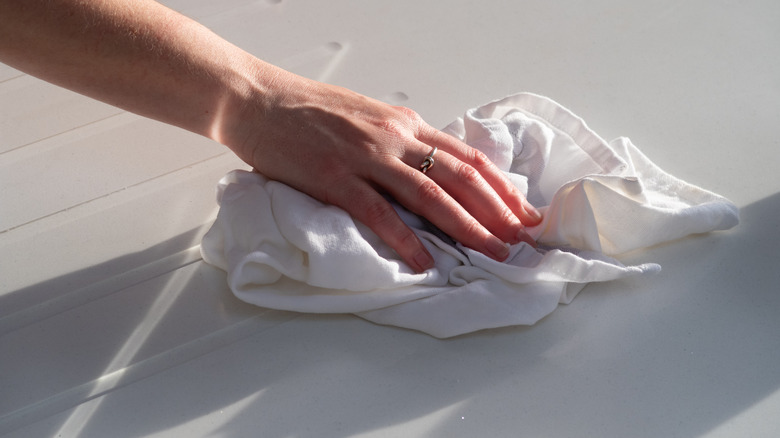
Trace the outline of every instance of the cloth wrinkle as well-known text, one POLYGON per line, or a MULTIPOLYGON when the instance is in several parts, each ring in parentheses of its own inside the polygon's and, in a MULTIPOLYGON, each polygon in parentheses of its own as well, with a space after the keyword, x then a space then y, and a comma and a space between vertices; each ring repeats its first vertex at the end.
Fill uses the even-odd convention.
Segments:
POLYGON ((494 327, 534 324, 563 303, 569 303, 588 284, 660 271, 660 266, 651 262, 627 267, 616 258, 622 254, 693 234, 731 228, 738 223, 738 208, 723 197, 676 178, 660 169, 624 136, 607 143, 572 112, 548 98, 529 93, 519 93, 470 110, 442 130, 485 153, 544 215, 541 223, 526 230, 540 244, 537 249, 523 242, 510 247, 509 257, 503 264, 456 242, 433 225, 394 203, 393 207, 434 257, 435 267, 423 273, 414 273, 376 234, 336 206, 326 205, 282 183, 270 180, 257 173, 236 170, 223 177, 216 188, 220 212, 200 247, 205 261, 227 271, 229 287, 238 298, 261 307, 315 313, 353 313, 373 322, 418 330, 442 338, 494 327))

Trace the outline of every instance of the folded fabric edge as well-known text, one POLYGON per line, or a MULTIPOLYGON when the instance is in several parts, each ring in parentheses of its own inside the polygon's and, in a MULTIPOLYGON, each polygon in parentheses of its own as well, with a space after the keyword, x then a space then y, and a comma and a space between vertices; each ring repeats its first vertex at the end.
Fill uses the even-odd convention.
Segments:
MULTIPOLYGON (((529 92, 519 92, 487 103, 466 111, 475 111, 484 116, 491 113, 491 117, 500 118, 505 114, 497 110, 501 107, 505 107, 509 109, 518 109, 534 116, 556 128, 570 137, 595 162, 601 165, 603 173, 621 173, 627 168, 627 164, 620 157, 616 156, 610 147, 608 142, 591 129, 583 119, 556 101, 548 97, 529 92)), ((460 117, 441 130, 463 141, 465 136, 464 119, 460 117)))

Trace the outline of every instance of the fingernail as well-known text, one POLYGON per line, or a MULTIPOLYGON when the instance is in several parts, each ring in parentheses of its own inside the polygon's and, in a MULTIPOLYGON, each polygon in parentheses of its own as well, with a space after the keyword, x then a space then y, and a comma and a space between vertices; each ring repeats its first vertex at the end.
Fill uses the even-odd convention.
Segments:
POLYGON ((542 219, 542 215, 541 212, 531 205, 529 203, 525 208, 526 210, 533 219, 538 220, 542 219))
POLYGON ((422 272, 433 267, 434 263, 433 259, 428 253, 424 251, 420 251, 415 255, 413 259, 419 268, 419 272, 422 272))
POLYGON ((535 248, 537 247, 537 243, 536 242, 525 229, 522 229, 518 231, 517 236, 518 242, 522 241, 527 243, 533 247, 535 248))
POLYGON ((486 242, 487 249, 496 260, 501 261, 505 260, 509 254, 509 245, 503 242, 499 239, 492 235, 486 242))

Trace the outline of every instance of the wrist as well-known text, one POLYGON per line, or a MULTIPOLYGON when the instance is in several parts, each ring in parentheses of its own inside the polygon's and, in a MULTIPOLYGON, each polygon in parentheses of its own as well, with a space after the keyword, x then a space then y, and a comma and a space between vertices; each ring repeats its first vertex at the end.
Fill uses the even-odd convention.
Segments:
POLYGON ((212 116, 209 129, 203 134, 228 147, 247 163, 253 164, 258 143, 270 143, 273 136, 280 113, 286 102, 296 98, 291 95, 305 86, 305 79, 263 61, 243 51, 241 56, 235 57, 220 86, 221 90, 214 100, 212 116))

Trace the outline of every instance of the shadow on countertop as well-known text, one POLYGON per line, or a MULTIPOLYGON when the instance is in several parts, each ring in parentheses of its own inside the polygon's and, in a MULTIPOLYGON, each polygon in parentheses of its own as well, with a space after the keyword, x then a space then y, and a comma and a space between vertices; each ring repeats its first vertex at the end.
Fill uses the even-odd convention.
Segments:
MULTIPOLYGON (((741 209, 741 225, 729 232, 695 236, 630 255, 638 260, 660 262, 665 271, 653 276, 588 286, 571 305, 563 306, 535 326, 489 330, 442 341, 408 330, 378 326, 351 316, 303 315, 288 317, 183 361, 107 391, 84 425, 79 436, 186 436, 341 437, 375 432, 379 435, 445 437, 472 436, 506 436, 697 437, 713 429, 780 389, 780 294, 776 293, 780 278, 780 227, 780 193, 741 209)), ((263 310, 236 302, 224 285, 224 273, 198 262, 160 325, 156 329, 175 332, 192 299, 208 299, 216 311, 263 317, 263 310)), ((15 432, 21 435, 32 430, 56 432, 74 412, 65 410, 15 432)))

